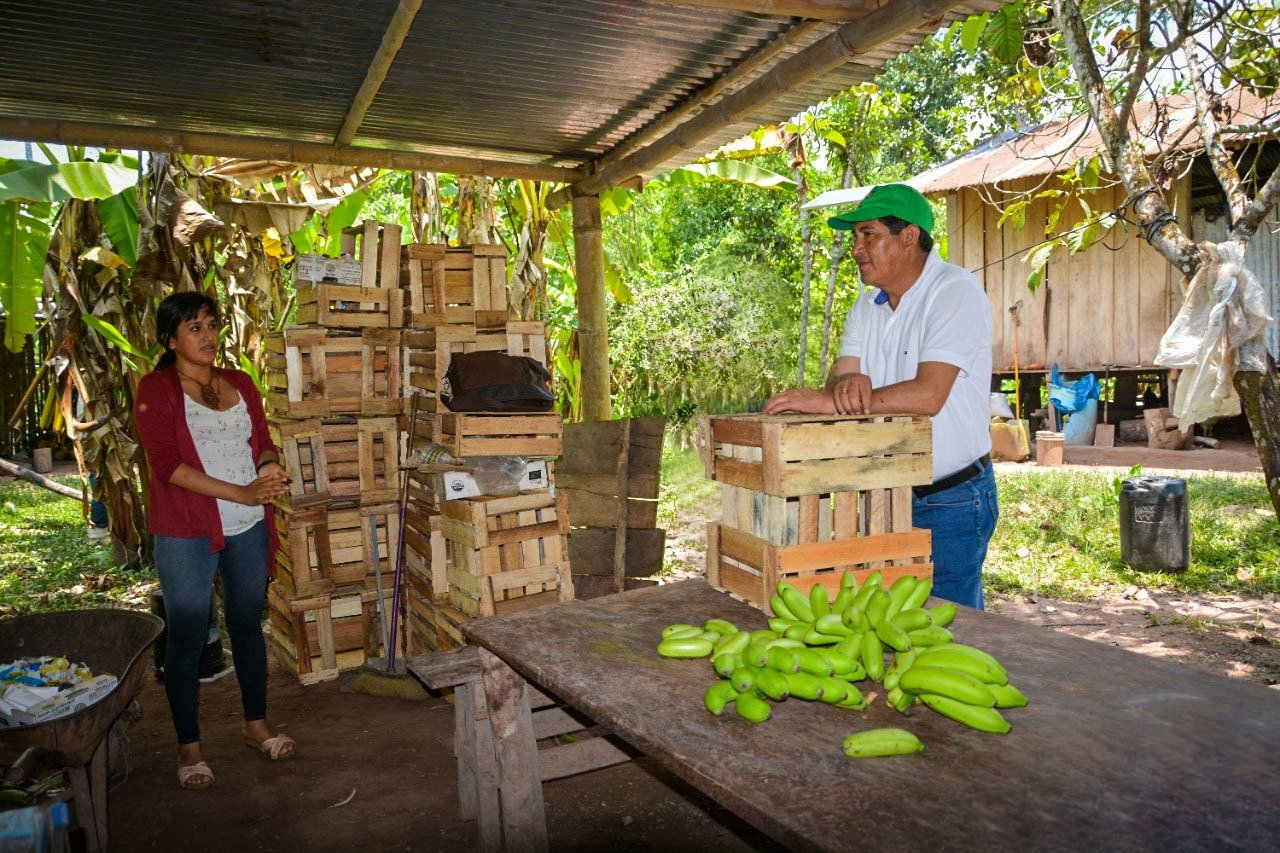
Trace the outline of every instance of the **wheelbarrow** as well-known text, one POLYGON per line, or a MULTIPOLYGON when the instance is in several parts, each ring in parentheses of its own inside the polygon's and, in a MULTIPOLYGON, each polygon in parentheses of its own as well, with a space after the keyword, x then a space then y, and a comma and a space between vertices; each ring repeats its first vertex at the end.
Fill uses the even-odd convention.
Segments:
POLYGON ((46 758, 66 768, 71 784, 77 823, 85 830, 87 846, 91 851, 107 848, 107 733, 138 693, 145 670, 142 662, 163 629, 163 621, 152 614, 123 610, 98 609, 46 613, 0 620, 0 664, 24 657, 55 655, 86 664, 94 674, 112 673, 119 679, 115 688, 99 701, 72 714, 44 723, 0 729, 0 765, 14 764, 30 747, 42 750, 46 758))

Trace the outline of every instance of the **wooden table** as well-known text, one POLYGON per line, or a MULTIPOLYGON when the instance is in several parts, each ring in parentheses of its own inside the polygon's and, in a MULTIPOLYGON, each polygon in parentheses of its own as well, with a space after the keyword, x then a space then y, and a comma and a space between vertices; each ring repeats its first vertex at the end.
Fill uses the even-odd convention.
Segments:
POLYGON ((482 650, 470 653, 473 686, 484 688, 474 715, 489 717, 494 761, 486 770, 502 799, 478 810, 485 847, 547 848, 535 734, 525 680, 601 724, 767 834, 793 849, 845 850, 864 845, 885 849, 1274 849, 1280 846, 1280 694, 1255 684, 1216 676, 964 607, 953 626, 957 640, 981 646, 1001 659, 1032 705, 1006 712, 1014 730, 1003 737, 972 731, 921 707, 907 718, 885 707, 882 696, 862 713, 792 699, 775 706, 772 720, 755 727, 731 714, 714 718, 702 706, 703 691, 716 678, 707 662, 663 659, 654 651, 662 626, 721 616, 749 629, 765 626, 764 615, 697 580, 467 622, 464 631, 482 650), (853 731, 887 724, 915 731, 927 747, 920 755, 857 762, 842 755, 841 740, 853 731))

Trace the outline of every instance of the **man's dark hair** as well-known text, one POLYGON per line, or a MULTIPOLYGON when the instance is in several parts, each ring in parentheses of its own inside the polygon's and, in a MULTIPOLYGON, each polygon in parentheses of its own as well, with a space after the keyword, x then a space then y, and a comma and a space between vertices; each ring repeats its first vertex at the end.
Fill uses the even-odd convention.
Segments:
MULTIPOLYGON (((913 224, 895 216, 887 216, 878 218, 878 221, 884 224, 892 234, 897 235, 907 226, 913 224)), ((920 236, 918 245, 922 252, 927 255, 933 247, 934 241, 929 232, 920 227, 920 236)))

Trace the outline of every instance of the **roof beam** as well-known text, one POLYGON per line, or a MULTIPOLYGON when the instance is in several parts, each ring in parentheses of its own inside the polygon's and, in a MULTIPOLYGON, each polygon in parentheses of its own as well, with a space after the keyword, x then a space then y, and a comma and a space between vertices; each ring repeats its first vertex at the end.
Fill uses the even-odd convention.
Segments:
POLYGON ((0 117, 0 137, 18 140, 133 150, 164 151, 250 159, 281 160, 298 163, 354 166, 478 175, 571 183, 586 175, 582 170, 488 159, 395 150, 310 143, 254 137, 72 122, 34 120, 0 117))
POLYGON ((740 123, 778 97, 799 89, 812 80, 893 39, 925 26, 937 26, 948 10, 959 4, 961 0, 901 0, 845 25, 808 48, 783 61, 738 91, 725 97, 641 149, 607 165, 594 164, 594 172, 588 177, 549 196, 546 204, 551 210, 562 206, 574 196, 594 195, 606 188, 653 169, 727 127, 740 123))
POLYGON ((850 22, 884 5, 888 0, 650 0, 663 5, 675 5, 699 7, 783 17, 798 17, 825 21, 850 22))
POLYGON ((414 20, 422 5, 423 0, 400 0, 367 71, 366 76, 334 140, 334 145, 340 147, 350 145, 387 74, 411 27, 414 20))
POLYGON ((600 157, 594 166, 599 169, 628 156, 688 120, 710 103, 736 87, 776 60, 779 54, 807 40, 828 25, 820 22, 806 21, 792 27, 719 77, 600 157))

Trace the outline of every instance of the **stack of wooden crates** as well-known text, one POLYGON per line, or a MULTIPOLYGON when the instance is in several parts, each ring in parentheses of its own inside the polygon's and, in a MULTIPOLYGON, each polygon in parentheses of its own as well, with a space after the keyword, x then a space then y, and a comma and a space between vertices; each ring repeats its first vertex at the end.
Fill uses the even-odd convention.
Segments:
POLYGON ((834 597, 845 569, 852 570, 860 581, 874 571, 881 570, 886 585, 904 574, 927 578, 932 575, 930 532, 911 527, 912 486, 932 482, 931 423, 921 416, 825 416, 752 414, 709 417, 704 428, 704 464, 706 475, 722 484, 722 521, 708 524, 707 576, 710 584, 765 610, 779 580, 787 580, 806 594, 814 584, 823 584, 834 597))
MULTIPOLYGON (((549 463, 537 468, 542 480, 534 488, 501 497, 483 494, 453 499, 450 489, 460 481, 427 465, 410 474, 405 527, 409 644, 414 651, 440 650, 466 644, 459 627, 466 620, 574 597, 566 547, 567 515, 550 481, 553 469, 549 463)), ((402 338, 406 392, 416 395, 416 417, 404 425, 410 454, 433 442, 465 462, 475 457, 514 456, 545 460, 561 455, 563 417, 558 413, 449 412, 438 399, 452 358, 458 353, 497 351, 547 362, 545 323, 513 321, 508 308, 505 248, 482 245, 458 247, 419 244, 405 247, 402 274, 407 319, 402 338)))
POLYGON ((295 268, 296 324, 267 336, 264 380, 267 387, 266 406, 273 436, 291 481, 289 493, 276 502, 276 522, 281 544, 268 597, 274 653, 305 684, 330 679, 380 653, 383 615, 388 615, 395 544, 399 536, 398 467, 402 403, 401 360, 402 293, 399 282, 401 228, 368 221, 344 236, 344 259, 304 256, 295 268), (380 607, 377 598, 379 572, 385 599, 380 607))

